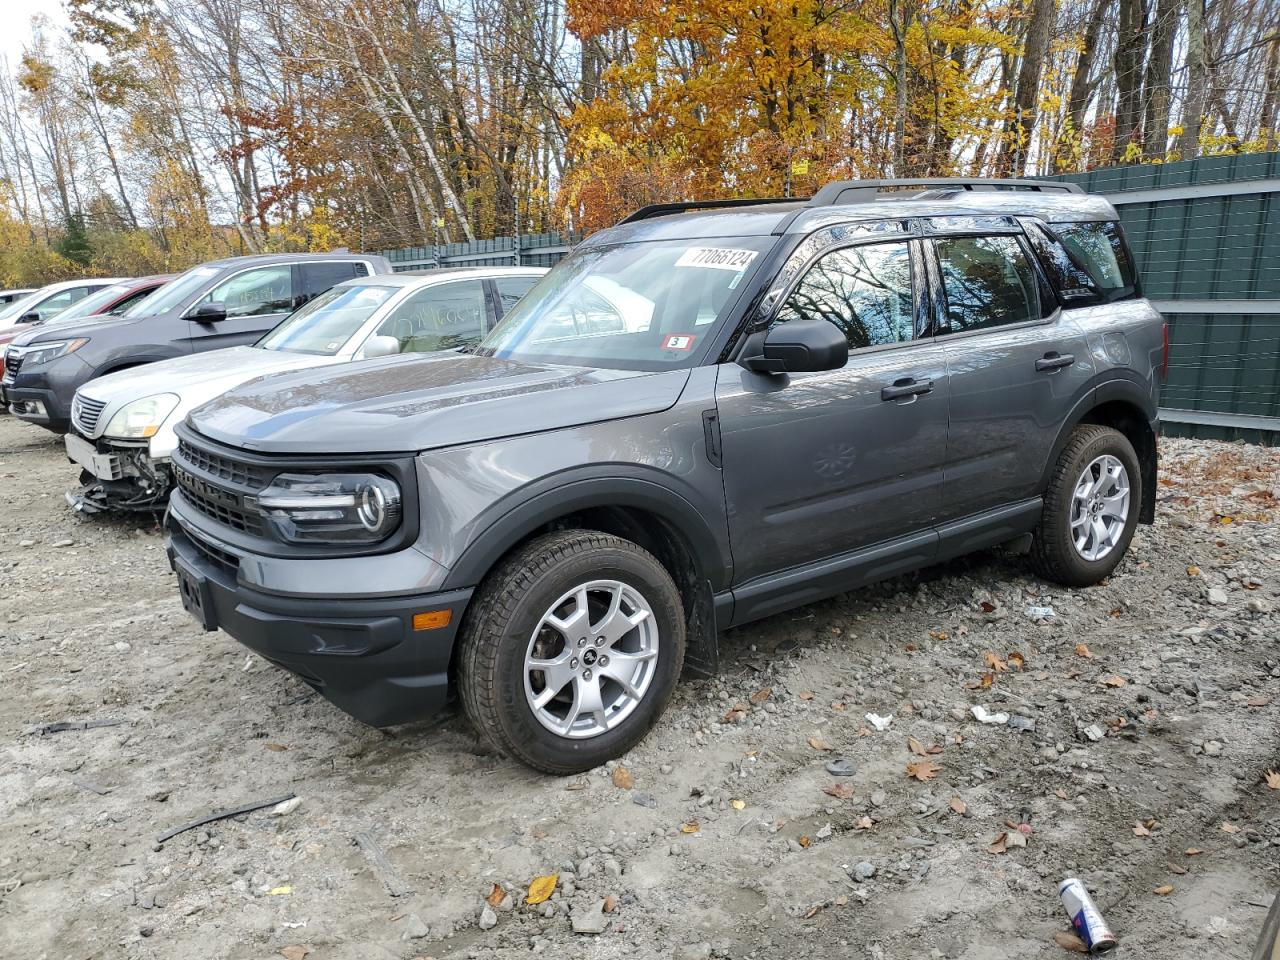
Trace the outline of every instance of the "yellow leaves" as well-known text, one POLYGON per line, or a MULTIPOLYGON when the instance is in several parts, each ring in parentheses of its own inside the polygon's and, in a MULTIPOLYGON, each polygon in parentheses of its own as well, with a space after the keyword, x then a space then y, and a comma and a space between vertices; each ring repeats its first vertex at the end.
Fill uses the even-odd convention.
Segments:
POLYGON ((1163 885, 1154 889, 1153 893, 1160 896, 1166 896, 1174 892, 1175 888, 1171 885, 1163 885))
POLYGON ((906 764, 906 772, 907 776, 923 782, 927 782, 933 779, 941 770, 941 766, 931 761, 919 761, 906 764))
POLYGON ((744 810, 747 805, 745 801, 740 799, 732 799, 730 802, 731 807, 735 810, 740 811, 744 810))
POLYGON ((691 835, 700 832, 701 826, 699 822, 695 821, 691 821, 683 824, 680 828, 680 832, 684 834, 691 835))
POLYGON ((1197 566, 1193 565, 1186 566, 1186 572, 1189 577, 1198 577, 1202 575, 1201 569, 1197 566))
POLYGON ((291 895, 293 891, 293 886, 285 885, 272 888, 267 892, 267 896, 284 896, 291 895))
POLYGON ((530 884, 526 898, 526 905, 536 905, 547 901, 554 892, 558 881, 558 872, 549 875, 537 876, 530 884))

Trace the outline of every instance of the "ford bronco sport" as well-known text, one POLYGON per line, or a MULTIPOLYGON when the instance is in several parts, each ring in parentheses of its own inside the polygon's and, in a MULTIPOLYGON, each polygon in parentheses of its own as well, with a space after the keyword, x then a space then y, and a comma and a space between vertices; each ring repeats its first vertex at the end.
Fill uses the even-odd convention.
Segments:
POLYGON ((1067 183, 933 180, 835 183, 807 201, 689 203, 646 208, 584 242, 532 290, 478 348, 418 357, 400 356, 256 379, 196 409, 180 428, 167 545, 184 604, 207 629, 221 628, 364 722, 405 723, 440 708, 455 689, 470 720, 496 747, 545 772, 578 772, 625 753, 664 711, 680 672, 716 669, 718 631, 984 547, 1030 539, 1030 564, 1041 577, 1073 587, 1097 583, 1121 562, 1138 521, 1153 521, 1158 395, 1168 355, 1163 319, 1143 297, 1112 205, 1067 183))

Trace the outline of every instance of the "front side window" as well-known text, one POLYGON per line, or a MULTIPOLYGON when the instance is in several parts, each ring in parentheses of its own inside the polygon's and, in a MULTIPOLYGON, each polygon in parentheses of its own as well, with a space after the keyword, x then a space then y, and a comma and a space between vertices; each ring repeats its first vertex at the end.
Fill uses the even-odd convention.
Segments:
POLYGON ((835 325, 845 334, 851 350, 907 341, 913 339, 914 319, 911 260, 907 242, 863 245, 833 250, 815 262, 782 304, 774 323, 800 319, 825 320, 835 325))
POLYGON ((1092 221, 1088 222, 1058 222, 1051 224, 1051 228, 1067 249, 1092 276, 1096 285, 1103 293, 1106 300, 1111 301, 1133 295, 1136 291, 1135 271, 1119 228, 1114 222, 1092 221))
POLYGON ((486 324, 485 296, 482 280, 470 280, 430 286, 413 294, 395 308, 379 326, 374 335, 394 337, 400 342, 400 353, 422 353, 473 345, 483 336, 486 324))
POLYGON ((352 285, 333 288, 315 297, 279 324, 256 344, 259 348, 328 356, 335 356, 382 305, 398 292, 398 286, 352 285))
POLYGON ((247 270, 219 284, 196 304, 219 303, 223 305, 228 317, 242 317, 285 312, 292 308, 292 267, 288 264, 247 270))
POLYGON ((1015 236, 939 237, 934 242, 944 286, 948 332, 955 333, 995 327, 1041 319, 1038 278, 1023 248, 1015 236))
POLYGON ((734 301, 737 291, 749 281, 767 249, 778 240, 770 236, 649 241, 584 247, 569 256, 533 287, 477 349, 480 354, 509 359, 627 370, 664 370, 692 366, 734 301))

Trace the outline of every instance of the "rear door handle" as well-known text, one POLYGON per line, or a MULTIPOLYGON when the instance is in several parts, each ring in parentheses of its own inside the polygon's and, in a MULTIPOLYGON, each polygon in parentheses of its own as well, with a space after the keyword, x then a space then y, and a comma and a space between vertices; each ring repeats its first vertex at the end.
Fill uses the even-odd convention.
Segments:
POLYGON ((1059 354, 1055 352, 1051 352, 1046 354, 1035 362, 1035 368, 1037 371, 1044 372, 1052 371, 1072 365, 1075 361, 1073 355, 1067 354, 1059 354))
POLYGON ((916 380, 912 378, 903 378, 896 381, 892 385, 884 386, 881 391, 881 400, 888 401, 913 396, 926 394, 932 392, 934 382, 930 379, 922 380, 916 380))

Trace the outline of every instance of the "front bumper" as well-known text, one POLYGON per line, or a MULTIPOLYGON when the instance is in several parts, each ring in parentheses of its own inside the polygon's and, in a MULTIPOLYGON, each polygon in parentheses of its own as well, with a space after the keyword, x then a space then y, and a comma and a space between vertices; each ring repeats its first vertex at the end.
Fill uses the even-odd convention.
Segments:
POLYGON ((36 424, 59 434, 65 434, 70 427, 70 408, 76 389, 92 377, 93 371, 77 354, 71 354, 30 369, 20 367, 12 381, 5 385, 6 397, 12 413, 24 420, 36 424))
MULTIPOLYGON (((235 555, 185 529, 170 513, 166 521, 168 560, 177 575, 184 605, 207 630, 221 629, 271 662, 297 675, 346 713, 372 726, 386 726, 419 720, 440 710, 447 701, 449 667, 457 630, 471 595, 471 589, 406 597, 364 599, 282 596, 256 591, 238 582, 235 555), (452 613, 448 627, 415 631, 412 620, 415 613, 447 609, 452 613)), ((359 558, 352 558, 353 576, 358 578, 359 558)))
POLYGON ((81 488, 66 495, 69 505, 78 512, 92 514, 107 511, 142 512, 158 512, 162 510, 171 488, 170 462, 151 460, 146 442, 115 441, 103 438, 93 440, 83 437, 72 426, 63 439, 68 459, 81 468, 81 488))

